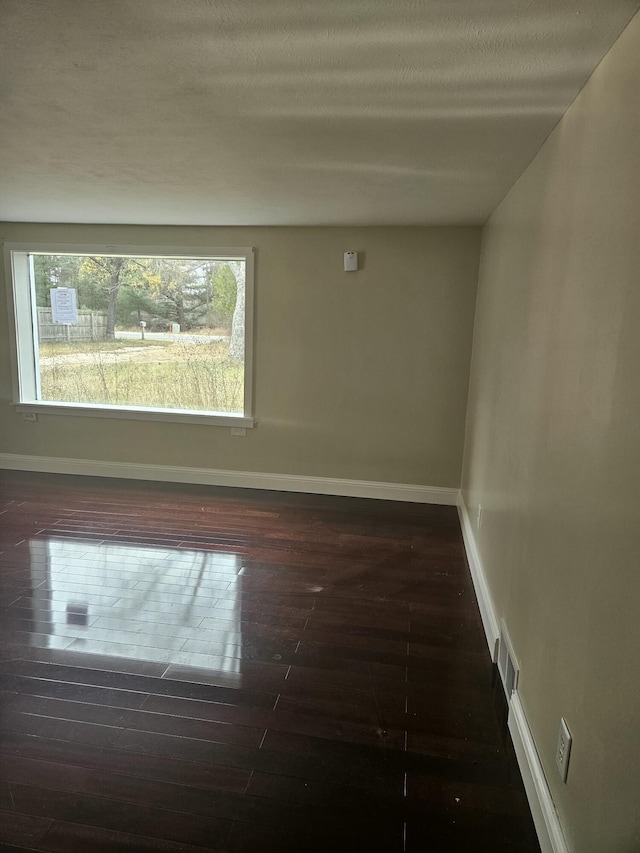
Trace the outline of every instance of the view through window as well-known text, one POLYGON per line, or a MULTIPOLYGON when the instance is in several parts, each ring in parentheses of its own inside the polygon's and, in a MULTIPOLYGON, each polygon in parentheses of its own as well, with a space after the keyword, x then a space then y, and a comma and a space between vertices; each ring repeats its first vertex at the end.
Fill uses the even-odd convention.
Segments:
POLYGON ((246 413, 245 326, 247 306, 247 262, 245 257, 143 256, 28 252, 35 376, 33 395, 36 401, 240 415, 246 413))

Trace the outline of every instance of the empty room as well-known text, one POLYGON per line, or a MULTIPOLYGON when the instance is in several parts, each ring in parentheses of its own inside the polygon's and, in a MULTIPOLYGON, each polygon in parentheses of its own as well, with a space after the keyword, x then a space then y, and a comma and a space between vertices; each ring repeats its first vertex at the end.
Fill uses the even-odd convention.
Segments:
POLYGON ((0 0, 0 652, 0 847, 3 851, 216 853, 359 850, 386 853, 638 853, 640 849, 640 394, 640 237, 640 0, 388 0, 224 2, 217 0, 0 0))

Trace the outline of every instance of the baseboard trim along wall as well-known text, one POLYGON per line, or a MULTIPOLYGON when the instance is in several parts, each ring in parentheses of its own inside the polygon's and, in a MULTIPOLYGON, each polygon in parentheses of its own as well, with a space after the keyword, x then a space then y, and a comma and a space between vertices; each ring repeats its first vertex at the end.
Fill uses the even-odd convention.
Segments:
POLYGON ((482 621, 489 649, 493 662, 497 664, 497 653, 500 630, 498 621, 476 544, 467 508, 460 492, 457 503, 463 539, 468 562, 479 607, 482 621))
MULTIPOLYGON (((509 698, 508 724, 542 853, 570 853, 561 826, 519 695, 516 689, 509 698)), ((477 546, 467 507, 461 492, 457 504, 466 553, 488 645, 494 663, 496 663, 499 638, 499 621, 491 596, 484 569, 477 546)))
POLYGON ((378 499, 455 506, 458 499, 458 489, 371 481, 238 471, 131 463, 125 463, 0 453, 0 468, 48 473, 70 474, 177 483, 223 486, 378 499))
POLYGON ((541 847, 542 853, 570 853, 562 829, 526 717, 517 690, 512 695, 509 703, 508 724, 528 800, 541 847))

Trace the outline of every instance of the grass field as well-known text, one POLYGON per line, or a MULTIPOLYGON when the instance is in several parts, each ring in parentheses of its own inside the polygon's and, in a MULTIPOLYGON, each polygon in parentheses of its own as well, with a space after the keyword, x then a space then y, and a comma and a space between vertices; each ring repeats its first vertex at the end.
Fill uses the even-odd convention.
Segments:
POLYGON ((198 345, 162 342, 118 341, 96 343, 55 343, 40 345, 41 400, 150 407, 233 413, 243 413, 243 363, 228 357, 229 343, 220 342, 198 345))

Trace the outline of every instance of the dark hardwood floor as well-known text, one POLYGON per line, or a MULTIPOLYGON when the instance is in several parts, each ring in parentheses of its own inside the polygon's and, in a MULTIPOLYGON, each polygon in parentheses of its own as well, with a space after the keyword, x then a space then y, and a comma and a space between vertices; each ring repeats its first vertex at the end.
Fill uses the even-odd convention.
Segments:
POLYGON ((315 496, 151 484, 5 472, 0 475, 0 606, 2 610, 0 792, 0 849, 10 851, 299 851, 478 851, 528 853, 539 850, 508 735, 465 559, 454 508, 315 496))

